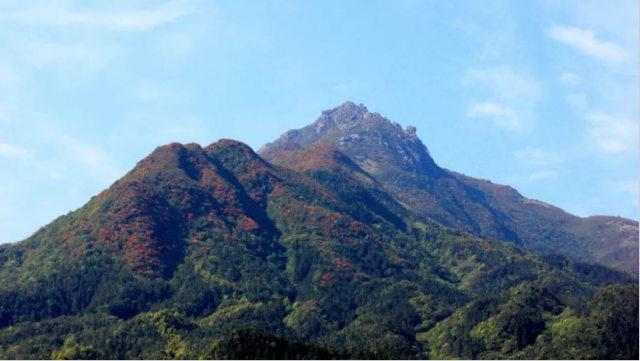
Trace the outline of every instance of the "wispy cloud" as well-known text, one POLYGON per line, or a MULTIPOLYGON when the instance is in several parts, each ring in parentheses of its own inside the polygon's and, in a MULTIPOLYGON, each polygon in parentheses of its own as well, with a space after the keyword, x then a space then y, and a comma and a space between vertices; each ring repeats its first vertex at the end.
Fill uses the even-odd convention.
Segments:
POLYGON ((145 30, 172 22, 188 14, 193 10, 190 2, 176 0, 165 2, 152 8, 115 11, 104 10, 98 11, 83 11, 71 9, 67 2, 63 1, 49 2, 43 2, 23 7, 13 7, 13 9, 7 9, 11 5, 6 3, 2 4, 2 15, 0 15, 0 22, 10 22, 30 26, 76 26, 97 27, 118 30, 145 30))
POLYGON ((565 159, 564 157, 554 152, 545 151, 541 149, 535 148, 527 148, 516 151, 515 155, 518 160, 520 164, 526 167, 535 167, 552 165, 564 163, 565 159))
POLYGON ((12 146, 8 144, 1 142, 0 143, 0 156, 15 157, 24 157, 28 155, 28 153, 26 150, 12 146))
POLYGON ((467 112, 467 116, 473 118, 483 118, 488 119, 497 125, 512 130, 522 130, 524 126, 516 111, 512 109, 496 103, 482 102, 484 103, 474 103, 470 105, 467 112))
POLYGON ((583 79, 579 76, 570 72, 563 72, 560 77, 559 81, 565 84, 576 85, 581 83, 583 79))
POLYGON ((573 93, 565 96, 565 99, 569 105, 573 108, 577 110, 584 110, 588 109, 588 101, 587 103, 586 95, 581 93, 573 93))
POLYGON ((505 99, 511 99, 532 98, 537 99, 541 94, 542 90, 538 81, 527 75, 515 71, 508 67, 499 67, 488 69, 472 69, 468 70, 463 78, 463 83, 468 85, 477 84, 485 86, 495 95, 505 99))
POLYGON ((101 44, 84 42, 78 43, 63 43, 35 41, 26 44, 19 50, 22 54, 22 60, 24 64, 37 68, 54 67, 73 71, 74 73, 79 72, 92 72, 100 70, 108 66, 117 57, 118 51, 118 47, 101 44))
POLYGON ((596 39, 594 32, 590 30, 584 30, 576 27, 563 25, 555 25, 547 28, 547 34, 555 40, 573 47, 585 54, 603 60, 611 62, 620 62, 629 59, 630 55, 621 47, 614 43, 596 39))
POLYGON ((536 105, 542 94, 542 86, 533 78, 507 67, 500 67, 488 69, 471 69, 467 71, 462 80, 463 85, 472 87, 478 92, 476 97, 484 100, 471 102, 467 110, 467 116, 473 118, 487 118, 497 125, 513 131, 525 131, 532 128, 534 121, 536 105))
POLYGON ((103 150, 95 146, 80 141, 68 136, 62 136, 57 140, 58 144, 70 154, 75 162, 85 167, 94 178, 103 179, 105 184, 109 184, 124 174, 124 173, 103 150))
POLYGON ((589 134, 594 145, 601 151, 611 154, 616 154, 628 151, 636 151, 638 145, 639 125, 637 121, 632 119, 616 116, 602 112, 596 111, 586 113, 586 118, 590 124, 589 134))
POLYGON ((125 173, 107 152, 96 146, 69 136, 60 134, 57 130, 50 128, 47 136, 36 135, 39 145, 46 145, 48 152, 30 151, 0 141, 0 159, 4 157, 8 158, 19 159, 34 170, 41 176, 51 179, 59 179, 64 178, 66 173, 70 172, 76 177, 87 176, 99 182, 102 186, 110 184, 125 173))
POLYGON ((546 170, 541 170, 543 171, 538 171, 533 173, 529 175, 529 180, 533 182, 537 181, 550 179, 558 177, 560 173, 556 171, 546 170))

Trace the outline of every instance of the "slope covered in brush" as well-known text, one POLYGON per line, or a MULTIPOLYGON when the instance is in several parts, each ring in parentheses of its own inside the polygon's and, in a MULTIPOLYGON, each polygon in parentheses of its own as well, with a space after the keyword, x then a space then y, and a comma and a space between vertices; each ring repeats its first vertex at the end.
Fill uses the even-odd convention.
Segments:
POLYGON ((308 147, 314 143, 330 142, 382 185, 394 197, 411 208, 416 213, 450 227, 470 232, 481 237, 513 242, 539 252, 560 253, 579 260, 596 261, 634 273, 638 273, 638 222, 614 217, 596 217, 582 218, 571 215, 553 206, 523 197, 513 188, 469 177, 441 168, 435 163, 426 147, 417 136, 415 127, 404 128, 377 113, 369 112, 366 107, 347 102, 338 107, 326 111, 311 125, 284 133, 279 139, 262 147, 259 152, 264 158, 276 163, 289 152, 308 147))
MULTIPOLYGON (((638 282, 635 278, 602 266, 576 262, 560 256, 536 256, 511 243, 485 241, 463 231, 452 230, 414 213, 388 193, 379 181, 333 145, 318 144, 303 150, 293 148, 275 165, 269 164, 241 142, 222 140, 204 148, 196 144, 171 144, 157 149, 120 180, 79 209, 55 220, 24 241, 0 247, 0 358, 283 358, 353 357, 358 358, 423 358, 441 351, 437 343, 430 343, 428 333, 471 302, 502 295, 534 283, 541 289, 539 304, 552 296, 560 313, 581 306, 603 286, 638 282)), ((537 330, 551 342, 562 342, 584 348, 576 339, 557 339, 545 317, 537 330)), ((616 311, 607 322, 620 322, 628 311, 623 298, 613 298, 607 306, 616 311)), ((623 349, 633 357, 633 348, 627 344, 623 349)), ((467 355, 452 349, 450 355, 467 355)))
POLYGON ((471 359, 619 359, 635 358, 638 353, 637 335, 639 322, 637 309, 638 285, 617 285, 603 288, 585 304, 575 309, 562 307, 561 302, 546 290, 535 284, 524 284, 505 293, 477 300, 456 311, 452 316, 429 331, 418 336, 424 343, 430 345, 432 359, 462 358, 471 359))

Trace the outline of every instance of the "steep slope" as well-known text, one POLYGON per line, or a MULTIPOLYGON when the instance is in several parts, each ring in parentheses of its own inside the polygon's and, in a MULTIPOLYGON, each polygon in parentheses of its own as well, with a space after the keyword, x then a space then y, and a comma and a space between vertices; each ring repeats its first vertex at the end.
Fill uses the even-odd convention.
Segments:
MULTIPOLYGON (((157 149, 120 180, 79 209, 54 221, 25 241, 0 247, 0 358, 155 358, 320 357, 395 358, 426 357, 435 350, 422 340, 424 334, 469 302, 497 295, 533 281, 556 299, 561 310, 582 305, 601 287, 612 284, 638 282, 632 276, 601 266, 576 262, 560 256, 538 257, 511 243, 491 242, 424 220, 390 196, 378 182, 337 148, 325 143, 290 151, 282 160, 288 167, 269 164, 241 142, 222 140, 204 148, 196 144, 171 144, 157 149)), ((620 300, 613 300, 610 307, 617 309, 620 300)))
POLYGON ((630 341, 636 334, 639 322, 637 309, 638 285, 616 285, 603 288, 585 304, 577 309, 564 308, 554 296, 534 283, 522 285, 502 294, 475 301, 458 310, 455 314, 426 333, 419 335, 420 340, 431 345, 432 359, 462 358, 475 359, 621 359, 638 354, 638 340, 630 341), (612 308, 612 303, 620 306, 612 308))
POLYGON ((530 246, 531 250, 564 254, 578 259, 601 262, 637 274, 638 270, 638 253, 639 249, 638 238, 639 233, 638 222, 618 217, 606 216, 576 217, 554 206, 538 201, 525 198, 511 187, 494 184, 481 180, 450 172, 466 185, 480 190, 484 195, 484 201, 492 207, 501 211, 508 217, 508 226, 513 229, 524 239, 535 239, 539 244, 530 246))
POLYGON ((401 126, 376 113, 371 113, 363 106, 347 102, 338 107, 324 112, 313 124, 301 129, 288 131, 277 140, 262 147, 259 152, 264 158, 276 163, 289 152, 321 142, 328 142, 333 144, 381 184, 397 199, 419 214, 451 227, 467 231, 482 237, 514 242, 535 251, 565 254, 579 260, 596 261, 635 273, 638 273, 638 223, 630 220, 610 217, 578 218, 548 204, 525 198, 512 188, 465 176, 439 167, 432 159, 428 150, 417 137, 415 127, 410 126, 403 130, 401 126))

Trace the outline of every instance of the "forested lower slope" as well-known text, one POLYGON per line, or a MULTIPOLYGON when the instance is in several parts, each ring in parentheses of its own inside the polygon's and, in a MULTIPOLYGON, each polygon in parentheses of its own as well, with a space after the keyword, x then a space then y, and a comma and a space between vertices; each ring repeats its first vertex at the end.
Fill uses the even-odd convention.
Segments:
POLYGON ((276 358, 517 358, 637 358, 638 354, 637 278, 602 265, 584 263, 553 254, 535 254, 513 243, 485 240, 466 232, 445 227, 398 202, 376 178, 331 144, 321 143, 302 149, 291 149, 271 165, 239 141, 223 140, 203 148, 195 144, 171 144, 157 149, 120 180, 79 209, 59 218, 24 241, 0 247, 0 358, 123 358, 276 358))

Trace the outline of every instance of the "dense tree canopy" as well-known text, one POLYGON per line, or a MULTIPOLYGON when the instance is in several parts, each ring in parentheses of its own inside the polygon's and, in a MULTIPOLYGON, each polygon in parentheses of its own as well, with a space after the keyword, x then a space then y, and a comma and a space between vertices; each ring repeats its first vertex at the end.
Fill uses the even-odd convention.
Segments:
POLYGON ((56 220, 23 242, 0 247, 0 359, 37 358, 76 359, 111 358, 193 359, 202 358, 238 359, 397 358, 638 358, 638 289, 636 277, 604 266, 580 262, 553 255, 537 255, 511 243, 484 240, 462 231, 453 230, 416 214, 387 193, 378 182, 333 146, 324 144, 290 152, 287 167, 268 164, 243 143, 224 140, 207 147, 174 144, 160 148, 119 181, 78 210, 56 220))

